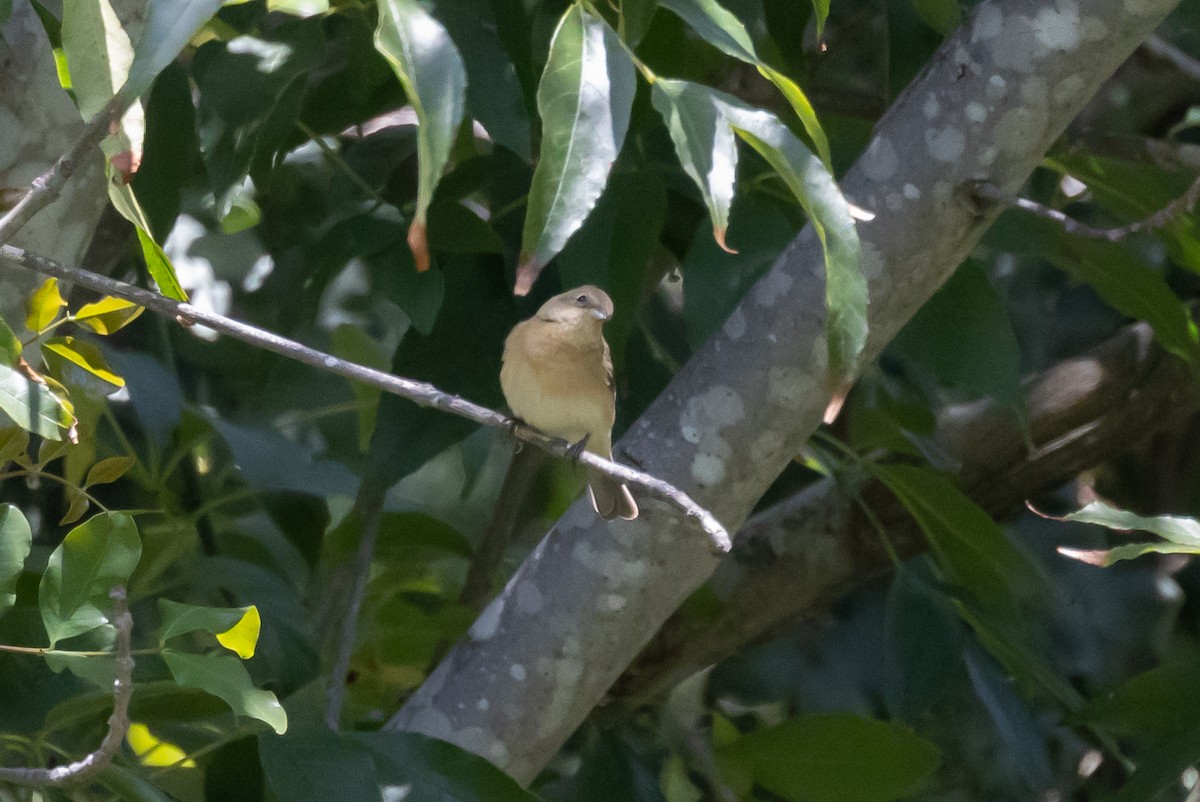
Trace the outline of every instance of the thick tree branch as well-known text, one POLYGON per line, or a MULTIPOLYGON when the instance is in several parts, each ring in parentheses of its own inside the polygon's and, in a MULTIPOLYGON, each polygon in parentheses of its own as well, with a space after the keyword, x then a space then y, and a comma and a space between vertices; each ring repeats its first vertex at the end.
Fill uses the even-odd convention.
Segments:
MULTIPOLYGON (((850 201, 876 215, 858 226, 870 297, 870 333, 863 361, 870 362, 967 255, 1001 210, 974 204, 970 187, 986 181, 1014 195, 1061 132, 1094 92, 1176 4, 1176 0, 1079 0, 1066 11, 1054 0, 983 0, 879 123, 874 138, 841 184, 850 201)), ((718 560, 647 503, 640 519, 621 525, 601 525, 576 504, 521 565, 503 591, 388 725, 446 739, 486 757, 525 783, 537 775, 669 616, 715 570, 718 560)), ((619 443, 616 450, 644 469, 689 490, 729 526, 737 526, 820 423, 833 385, 826 363, 823 257, 816 233, 809 227, 751 289, 723 327, 694 357, 619 443)))
MULTIPOLYGON (((351 362, 231 318, 199 309, 136 286, 77 268, 69 267, 10 245, 0 244, 0 259, 20 267, 60 278, 102 293, 134 302, 158 314, 205 326, 254 346, 319 369, 353 379, 407 399, 419 405, 459 416, 487 426, 509 430, 518 439, 563 459, 576 459, 568 443, 516 422, 500 413, 443 391, 428 383, 396 376, 351 362)), ((713 555, 727 552, 730 547, 729 535, 725 528, 710 512, 694 502, 690 496, 676 487, 649 474, 584 451, 576 460, 598 472, 630 485, 647 496, 666 502, 682 513, 682 518, 705 535, 707 547, 713 555)))
MULTIPOLYGON (((940 415, 934 437, 940 448, 961 466, 954 478, 966 494, 995 516, 1009 514, 1031 496, 1057 487, 1077 474, 1136 446, 1142 439, 1174 425, 1200 408, 1200 388, 1187 365, 1158 346, 1147 323, 1133 325, 1084 355, 1064 361, 1025 382, 1031 452, 1011 410, 995 403, 979 402, 946 408, 940 415)), ((632 709, 657 699, 688 676, 825 609, 840 596, 891 569, 892 562, 881 546, 877 530, 835 481, 825 479, 753 517, 736 536, 734 548, 714 574, 711 586, 724 605, 717 617, 690 624, 682 617, 671 618, 612 690, 618 702, 632 709)), ((897 552, 906 557, 927 550, 927 544, 909 515, 877 481, 862 488, 860 497, 876 512, 897 552)))
POLYGON ((124 587, 114 587, 110 593, 113 604, 112 622, 116 632, 114 654, 116 665, 116 677, 113 684, 113 711, 108 720, 108 728, 98 748, 81 759, 66 765, 52 768, 0 768, 0 781, 29 786, 60 786, 82 782, 108 766, 119 749, 130 725, 128 711, 133 692, 132 617, 129 611, 124 587))

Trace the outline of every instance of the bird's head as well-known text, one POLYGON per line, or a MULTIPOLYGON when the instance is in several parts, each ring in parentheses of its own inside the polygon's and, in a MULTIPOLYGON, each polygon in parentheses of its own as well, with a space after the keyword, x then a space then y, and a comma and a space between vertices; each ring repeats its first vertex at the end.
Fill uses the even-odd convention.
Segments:
POLYGON ((601 289, 592 285, 584 285, 553 297, 544 303, 537 313, 537 317, 542 320, 570 325, 577 325, 583 323, 592 323, 599 325, 610 318, 613 312, 613 304, 611 298, 601 289))

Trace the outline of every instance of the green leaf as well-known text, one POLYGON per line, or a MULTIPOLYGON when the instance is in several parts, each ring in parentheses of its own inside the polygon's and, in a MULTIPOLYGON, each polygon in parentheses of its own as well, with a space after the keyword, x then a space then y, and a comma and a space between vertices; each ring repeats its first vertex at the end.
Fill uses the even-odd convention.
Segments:
POLYGON ((330 9, 329 0, 267 0, 267 11, 277 11, 304 18, 327 13, 330 9))
POLYGON ((109 593, 113 587, 126 584, 141 555, 141 542, 134 520, 125 513, 110 512, 98 514, 71 530, 63 541, 51 554, 39 588, 39 604, 43 621, 52 648, 61 640, 87 632, 108 623, 106 611, 110 608, 109 593))
POLYGON ((1166 542, 1153 542, 1128 544, 1105 550, 1090 550, 1061 547, 1057 550, 1065 556, 1099 566, 1106 567, 1122 560, 1131 559, 1150 553, 1179 554, 1200 554, 1200 521, 1190 518, 1164 515, 1147 517, 1113 507, 1101 501, 1093 501, 1078 511, 1053 519, 1058 520, 1101 525, 1117 531, 1144 531, 1160 536, 1166 542))
POLYGON ((51 440, 62 440, 65 434, 73 430, 75 421, 70 405, 55 394, 46 384, 35 382, 24 373, 9 366, 0 364, 0 409, 23 429, 51 440))
POLYGON ((287 730, 287 714, 273 693, 255 687, 245 666, 238 657, 223 654, 209 655, 186 654, 171 650, 163 650, 162 656, 176 681, 182 686, 203 690, 224 700, 236 714, 247 716, 266 723, 279 735, 287 730))
POLYGON ((112 372, 98 348, 87 341, 68 336, 46 340, 42 346, 48 363, 65 384, 80 384, 64 369, 66 363, 73 365, 111 386, 107 391, 109 393, 124 386, 124 379, 112 372), (51 355, 61 358, 62 362, 55 362, 51 355))
POLYGON ((653 87, 655 106, 663 115, 685 171, 695 180, 708 204, 718 244, 722 243, 737 156, 734 134, 749 143, 775 170, 804 209, 824 248, 826 267, 826 299, 830 372, 840 387, 855 375, 867 332, 867 284, 860 267, 860 244, 850 207, 827 168, 772 114, 745 104, 731 96, 692 82, 658 79, 653 87))
POLYGON ((108 335, 120 330, 141 315, 144 308, 124 299, 109 296, 83 306, 73 316, 75 321, 101 335, 108 335))
POLYGON ((1178 789, 1181 775, 1187 770, 1195 766, 1200 749, 1200 725, 1196 725, 1176 736, 1159 741, 1146 750, 1146 757, 1137 763, 1136 771, 1118 792, 1101 798, 1099 802, 1142 802, 1170 797, 1161 796, 1162 792, 1173 787, 1178 789))
POLYGON ((379 23, 375 36, 375 47, 392 65, 417 116, 418 122, 418 183, 416 213, 408 236, 419 273, 429 268, 428 244, 425 235, 427 211, 439 180, 448 161, 451 147, 463 118, 466 87, 466 71, 461 57, 446 29, 415 0, 381 0, 379 7, 379 23))
POLYGON ((223 0, 155 0, 149 7, 149 15, 144 29, 134 49, 134 56, 123 91, 129 94, 140 96, 149 89, 155 77, 174 60, 204 23, 214 16, 223 4, 223 0))
POLYGON ((129 66, 133 50, 131 42, 114 10, 108 0, 66 0, 63 6, 62 43, 71 77, 71 87, 78 103, 80 113, 84 120, 90 120, 117 91, 129 66))
POLYGON ((197 631, 207 632, 215 636, 220 644, 245 660, 253 656, 261 629, 261 621, 257 608, 253 605, 240 608, 216 608, 176 603, 165 599, 159 599, 159 608, 162 619, 162 625, 159 634, 160 645, 165 646, 169 639, 184 634, 197 631))
POLYGON ((23 348, 20 340, 6 323, 0 318, 0 363, 9 367, 16 367, 22 355, 23 348))
POLYGON ((1001 298, 980 266, 972 261, 959 267, 952 277, 921 309, 894 341, 901 353, 930 371, 943 384, 987 396, 1015 410, 1023 408, 1023 395, 1021 391, 1021 358, 1019 344, 1001 298))
MULTIPOLYGON (((188 300, 187 294, 180 284, 173 266, 163 250, 148 232, 148 228, 139 223, 135 225, 138 239, 148 271, 162 294, 169 298, 183 302, 188 300)), ((144 214, 142 220, 145 224, 144 214)))
POLYGON ((960 24, 962 13, 958 0, 911 0, 918 15, 930 28, 939 33, 945 35, 955 30, 960 24))
POLYGON ((24 454, 29 444, 29 435, 27 431, 17 426, 0 427, 0 467, 24 454))
POLYGON ((894 577, 887 599, 885 622, 885 655, 888 709, 897 717, 913 723, 949 691, 955 678, 963 672, 962 655, 966 639, 966 631, 952 602, 933 583, 928 561, 911 560, 902 564, 894 577))
POLYGON ((934 745, 904 728, 876 720, 845 714, 825 714, 806 716, 747 734, 732 744, 718 750, 718 755, 743 759, 752 765, 755 782, 775 794, 799 802, 888 802, 915 792, 940 763, 940 753, 934 745))
POLYGON ((31 548, 32 534, 28 522, 18 508, 10 503, 0 504, 0 616, 15 604, 17 583, 31 548))
MULTIPOLYGON (((826 169, 830 169, 831 157, 827 138, 816 117, 815 111, 804 92, 787 76, 771 67, 759 57, 749 34, 738 18, 714 0, 662 0, 661 4, 680 17, 703 39, 727 55, 757 67, 762 75, 775 84, 793 108, 813 143, 826 169)), ((824 18, 818 9, 818 26, 822 24, 824 18)))
POLYGON ((450 800, 457 802, 536 802, 537 797, 524 789, 510 777, 485 759, 446 742, 415 733, 390 731, 351 733, 349 738, 363 745, 373 757, 379 781, 388 785, 413 785, 415 799, 450 800))
MULTIPOLYGON (((373 339, 360 326, 347 323, 338 326, 332 333, 332 353, 339 357, 383 371, 388 370, 390 362, 381 345, 373 339)), ((348 380, 354 397, 358 422, 358 435, 359 451, 364 452, 368 449, 382 390, 360 381, 348 380)))
POLYGON ((981 608, 999 614, 1004 621, 1022 621, 1021 603, 1036 600, 1043 591, 1042 582, 1029 558, 1008 540, 999 526, 987 513, 942 476, 925 468, 902 465, 873 465, 872 470, 906 508, 920 526, 948 577, 966 598, 976 602, 981 608))
POLYGON ((49 278, 36 290, 30 298, 27 305, 26 327, 32 332, 39 333, 45 329, 50 323, 57 319, 62 308, 66 307, 67 303, 62 297, 58 288, 58 278, 49 278))
POLYGON ((334 799, 346 802, 377 802, 380 798, 380 784, 372 757, 365 748, 344 736, 325 730, 311 730, 292 733, 285 737, 276 737, 266 734, 259 737, 259 749, 267 780, 277 799, 295 802, 326 802, 334 799))
POLYGON ((627 132, 636 85, 634 67, 618 38, 603 20, 593 17, 580 4, 572 4, 558 24, 536 98, 544 129, 540 157, 533 176, 524 227, 515 293, 525 296, 548 261, 557 254, 588 217, 606 185, 611 166, 616 160, 627 132))
POLYGON ((98 484, 108 484, 116 481, 135 465, 137 460, 131 456, 118 456, 103 459, 96 463, 89 469, 84 484, 85 488, 98 484))
POLYGON ((1139 674, 1113 688, 1099 694, 1076 713, 1076 719, 1103 729, 1117 737, 1167 738, 1184 733, 1200 719, 1200 660, 1194 655, 1188 659, 1176 659, 1139 674))

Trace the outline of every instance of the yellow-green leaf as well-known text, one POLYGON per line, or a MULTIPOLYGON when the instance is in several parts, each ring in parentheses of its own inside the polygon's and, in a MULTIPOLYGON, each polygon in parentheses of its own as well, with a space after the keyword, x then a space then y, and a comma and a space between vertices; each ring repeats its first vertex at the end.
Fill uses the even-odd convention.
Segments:
POLYGON ((177 745, 153 735, 145 724, 135 722, 130 725, 126 738, 129 745, 143 765, 155 767, 171 767, 196 768, 196 762, 188 757, 187 753, 177 745))
POLYGON ((175 300, 186 302, 188 297, 178 280, 172 264, 163 250, 143 228, 137 227, 137 236, 140 243, 147 268, 162 294, 175 300))
POLYGON ((93 485, 110 483, 115 481, 123 475, 136 463, 136 459, 130 456, 117 456, 101 460, 91 467, 86 475, 85 488, 93 485))
POLYGON ((0 467, 24 453, 29 443, 29 434, 23 429, 16 426, 0 427, 0 467))
POLYGON ((53 391, 48 384, 35 381, 19 369, 0 364, 0 410, 24 430, 38 434, 49 440, 62 440, 65 436, 72 437, 75 420, 70 403, 53 391))
POLYGON ((48 357, 48 365, 59 368, 59 377, 66 379, 61 371, 62 365, 53 365, 53 360, 48 356, 52 354, 117 388, 124 387, 125 379, 112 372, 96 345, 69 336, 47 340, 42 346, 48 357))
POLYGON ((74 318, 76 322, 91 329, 101 335, 111 334, 119 330, 141 315, 143 308, 127 300, 109 296, 83 306, 75 313, 74 318))
POLYGON ((216 634, 216 638, 221 645, 234 652, 243 659, 248 659, 254 656, 255 651, 261 628, 261 618, 256 606, 252 605, 246 609, 245 613, 242 617, 234 626, 227 630, 216 634))
POLYGON ((65 496, 69 501, 68 510, 59 522, 59 526, 69 525, 74 523, 80 519, 87 511, 89 506, 89 499, 81 490, 72 486, 66 488, 65 496))
POLYGON ((32 295, 27 306, 26 326, 30 331, 41 332, 57 318, 62 308, 67 305, 59 291, 57 278, 49 278, 32 295))
POLYGON ((22 344, 10 327, 0 318, 0 362, 14 368, 18 363, 22 353, 22 344))

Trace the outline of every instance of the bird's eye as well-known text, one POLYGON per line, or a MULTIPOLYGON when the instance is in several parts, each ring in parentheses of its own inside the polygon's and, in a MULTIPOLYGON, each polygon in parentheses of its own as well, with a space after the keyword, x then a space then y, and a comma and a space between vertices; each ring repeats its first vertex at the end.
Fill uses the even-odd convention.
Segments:
POLYGON ((582 294, 577 296, 575 300, 576 304, 580 306, 586 306, 589 300, 587 295, 582 294))

